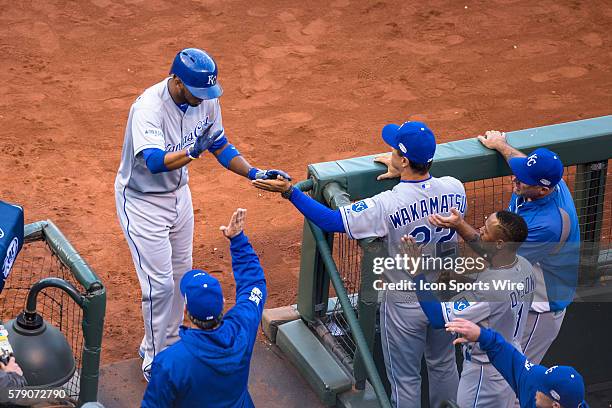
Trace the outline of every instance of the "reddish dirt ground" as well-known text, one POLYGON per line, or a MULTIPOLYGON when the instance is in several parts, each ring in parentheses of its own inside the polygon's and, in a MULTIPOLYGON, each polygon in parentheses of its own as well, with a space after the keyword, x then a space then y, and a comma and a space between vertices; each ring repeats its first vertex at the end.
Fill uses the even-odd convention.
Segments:
MULTIPOLYGON (((301 180, 307 164, 382 152, 386 150, 378 135, 383 124, 417 118, 427 121, 441 142, 471 137, 489 129, 516 130, 612 113, 612 42, 612 4, 608 1, 511 0, 411 2, 391 0, 365 2, 344 0, 322 1, 211 1, 114 0, 1 2, 0 68, 3 75, 0 120, 1 199, 24 205, 27 222, 50 218, 55 221, 108 287, 108 302, 102 362, 111 362, 134 356, 142 335, 140 292, 128 249, 115 215, 113 184, 120 156, 126 119, 131 102, 147 87, 161 80, 167 73, 174 54, 183 47, 194 46, 208 50, 220 64, 219 79, 225 91, 221 101, 225 125, 229 138, 255 166, 283 168, 301 180)), ((209 157, 191 165, 191 184, 197 223, 194 244, 194 265, 216 272, 230 295, 232 288, 227 243, 217 229, 237 206, 248 208, 248 232, 267 272, 270 291, 269 308, 295 302, 302 220, 298 213, 279 197, 253 189, 248 182, 226 171, 209 157)))

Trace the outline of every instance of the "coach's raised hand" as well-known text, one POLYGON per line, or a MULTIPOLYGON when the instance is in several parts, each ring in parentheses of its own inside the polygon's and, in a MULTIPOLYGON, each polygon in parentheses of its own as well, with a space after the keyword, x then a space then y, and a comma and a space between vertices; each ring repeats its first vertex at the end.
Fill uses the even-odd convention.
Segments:
POLYGON ((247 209, 238 208, 233 214, 227 226, 220 226, 219 230, 220 229, 227 238, 231 239, 239 235, 243 231, 246 218, 247 209))

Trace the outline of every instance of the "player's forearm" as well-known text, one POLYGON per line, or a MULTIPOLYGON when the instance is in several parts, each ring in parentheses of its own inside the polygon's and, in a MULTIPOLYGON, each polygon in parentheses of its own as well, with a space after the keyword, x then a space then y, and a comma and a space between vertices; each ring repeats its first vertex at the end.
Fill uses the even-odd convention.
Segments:
POLYGON ((443 305, 441 304, 433 292, 421 288, 424 288, 427 282, 424 275, 421 274, 414 277, 413 280, 416 285, 415 291, 419 302, 424 313, 427 317, 432 327, 439 329, 444 328, 445 324, 444 318, 442 312, 443 305))
POLYGON ((500 145, 495 147, 495 149, 502 155, 507 162, 512 158, 519 157, 525 157, 527 156, 520 151, 511 146, 508 143, 504 142, 499 144, 500 145))
POLYGON ((464 220, 462 218, 461 222, 454 228, 457 232, 472 249, 473 250, 480 255, 484 255, 486 252, 481 240, 481 237, 479 232, 464 220))
POLYGON ((249 171, 252 167, 244 157, 240 153, 234 145, 228 142, 225 136, 221 141, 222 145, 218 148, 214 146, 210 149, 217 159, 220 164, 224 167, 235 173, 244 177, 248 177, 249 171))
POLYGON ((298 189, 294 187, 291 194, 290 199, 291 203, 308 219, 314 223, 325 232, 346 232, 342 221, 342 217, 339 210, 332 210, 306 195, 298 189))
POLYGON ((169 171, 175 170, 180 168, 190 163, 190 162, 194 160, 187 156, 186 150, 182 150, 182 151, 166 153, 164 160, 164 164, 169 171))
POLYGON ((243 291, 250 291, 254 285, 259 287, 265 294, 265 276, 258 257, 245 234, 242 232, 230 240, 230 249, 232 260, 232 266, 234 277, 236 284, 236 294, 238 298, 243 291))
POLYGON ((248 178, 249 171, 252 167, 246 159, 242 155, 238 155, 231 159, 228 169, 237 174, 248 178))
POLYGON ((459 235, 466 241, 469 241, 475 238, 476 236, 480 236, 479 232, 463 219, 454 227, 454 228, 459 235))

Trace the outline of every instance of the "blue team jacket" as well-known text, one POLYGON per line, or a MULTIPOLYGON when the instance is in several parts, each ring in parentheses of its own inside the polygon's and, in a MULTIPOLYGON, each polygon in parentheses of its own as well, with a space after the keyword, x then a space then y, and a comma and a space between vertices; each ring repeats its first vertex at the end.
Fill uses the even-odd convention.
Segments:
POLYGON ((251 357, 267 294, 265 278, 259 260, 246 236, 242 233, 231 240, 232 267, 236 284, 236 304, 224 316, 222 325, 213 331, 207 331, 180 327, 180 340, 157 355, 153 361, 151 381, 148 385, 143 398, 142 407, 254 407, 253 403, 248 391, 248 378, 251 357))
POLYGON ((504 340, 500 334, 493 330, 485 328, 481 328, 481 333, 478 339, 481 349, 487 353, 490 361, 508 383, 514 391, 518 398, 521 408, 536 408, 535 396, 542 377, 547 369, 546 367, 539 365, 534 365, 529 362, 525 356, 512 345, 504 340))
POLYGON ((511 198, 508 210, 522 216, 528 225, 528 237, 517 253, 527 259, 533 264, 539 263, 542 268, 550 310, 557 311, 565 309, 572 301, 577 283, 580 249, 580 232, 577 214, 571 194, 565 182, 561 180, 552 193, 545 197, 534 201, 525 201, 514 193, 511 198), (558 248, 562 231, 562 218, 559 208, 563 208, 569 217, 570 225, 569 234, 563 246, 558 248))

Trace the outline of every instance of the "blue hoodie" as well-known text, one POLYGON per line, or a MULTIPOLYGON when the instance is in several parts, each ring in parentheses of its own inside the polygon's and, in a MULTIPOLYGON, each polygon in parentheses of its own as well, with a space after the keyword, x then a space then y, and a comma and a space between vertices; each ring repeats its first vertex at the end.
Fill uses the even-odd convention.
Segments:
POLYGON ((248 391, 248 378, 251 357, 267 294, 265 278, 257 256, 245 235, 242 233, 231 239, 230 246, 233 272, 236 283, 236 304, 225 315, 220 326, 210 331, 181 327, 179 332, 180 340, 157 355, 153 362, 151 379, 143 396, 142 407, 255 407, 248 391))
MULTIPOLYGON (((481 327, 481 331, 478 340, 481 349, 486 352, 492 364, 504 378, 511 387, 517 396, 521 408, 536 408, 535 397, 537 391, 541 391, 544 383, 544 377, 549 369, 541 365, 537 365, 530 363, 526 357, 511 344, 507 342, 500 334, 491 329, 481 327)), ((588 404, 583 401, 580 407, 585 408, 589 408, 588 404)), ((582 384, 582 393, 584 393, 584 387, 582 384)))

